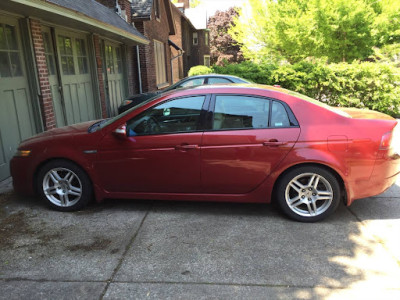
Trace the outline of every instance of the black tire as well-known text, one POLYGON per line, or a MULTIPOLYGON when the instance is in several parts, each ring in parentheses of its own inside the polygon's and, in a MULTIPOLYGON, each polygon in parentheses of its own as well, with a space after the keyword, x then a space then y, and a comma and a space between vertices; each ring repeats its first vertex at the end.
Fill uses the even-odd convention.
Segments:
POLYGON ((291 219, 302 222, 315 222, 324 219, 333 213, 337 208, 341 198, 340 186, 336 177, 329 171, 323 167, 313 166, 301 166, 289 171, 280 178, 275 190, 275 196, 280 209, 291 219))
POLYGON ((42 167, 38 173, 37 185, 37 189, 42 200, 51 208, 60 211, 75 211, 80 209, 87 205, 93 196, 93 190, 91 182, 85 171, 75 164, 69 161, 59 159, 48 162, 42 167))

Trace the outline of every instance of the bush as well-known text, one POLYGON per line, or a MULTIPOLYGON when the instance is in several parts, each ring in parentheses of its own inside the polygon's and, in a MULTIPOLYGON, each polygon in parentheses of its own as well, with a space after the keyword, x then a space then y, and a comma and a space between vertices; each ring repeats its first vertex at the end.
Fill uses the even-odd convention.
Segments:
POLYGON ((249 62, 231 65, 213 67, 214 72, 219 73, 235 75, 252 81, 257 83, 268 84, 278 84, 284 88, 302 93, 312 98, 325 102, 330 105, 348 107, 367 108, 379 111, 395 117, 400 117, 400 70, 390 64, 383 64, 368 62, 361 62, 331 64, 327 64, 323 62, 315 62, 303 61, 293 65, 284 65, 280 66, 268 64, 261 64, 259 65, 249 62))
POLYGON ((199 75, 208 74, 212 73, 212 69, 206 66, 202 65, 197 65, 199 66, 195 66, 191 67, 188 73, 188 76, 192 76, 199 75))

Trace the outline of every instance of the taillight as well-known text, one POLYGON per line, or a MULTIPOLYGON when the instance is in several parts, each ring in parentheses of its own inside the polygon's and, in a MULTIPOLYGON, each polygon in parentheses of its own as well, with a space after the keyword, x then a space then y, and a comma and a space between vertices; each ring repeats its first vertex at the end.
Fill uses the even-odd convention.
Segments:
POLYGON ((393 131, 391 143, 391 147, 392 147, 395 153, 400 154, 400 121, 398 121, 398 123, 393 131))
POLYGON ((122 104, 124 105, 124 106, 129 104, 132 103, 132 100, 124 100, 122 104))
POLYGON ((391 144, 392 136, 392 132, 387 132, 382 136, 381 143, 379 149, 382 150, 388 150, 390 148, 391 144))

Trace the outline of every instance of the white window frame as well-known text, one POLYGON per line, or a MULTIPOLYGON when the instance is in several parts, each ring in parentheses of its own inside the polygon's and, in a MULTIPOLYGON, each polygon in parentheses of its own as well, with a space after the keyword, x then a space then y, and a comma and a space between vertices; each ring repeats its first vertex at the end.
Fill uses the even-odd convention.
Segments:
POLYGON ((210 67, 210 55, 204 55, 203 58, 203 64, 208 67, 210 67), (206 64, 206 60, 208 57, 208 64, 206 64))
POLYGON ((197 32, 193 32, 193 45, 198 45, 198 33, 197 32))

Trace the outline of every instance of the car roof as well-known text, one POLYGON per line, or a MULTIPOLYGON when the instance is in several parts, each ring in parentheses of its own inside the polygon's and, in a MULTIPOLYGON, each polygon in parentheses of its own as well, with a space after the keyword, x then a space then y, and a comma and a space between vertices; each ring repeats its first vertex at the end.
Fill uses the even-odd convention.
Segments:
POLYGON ((246 81, 246 80, 240 77, 232 75, 225 74, 221 74, 209 73, 211 74, 206 74, 190 76, 183 79, 190 79, 201 78, 208 77, 212 77, 229 78, 233 78, 246 81))

